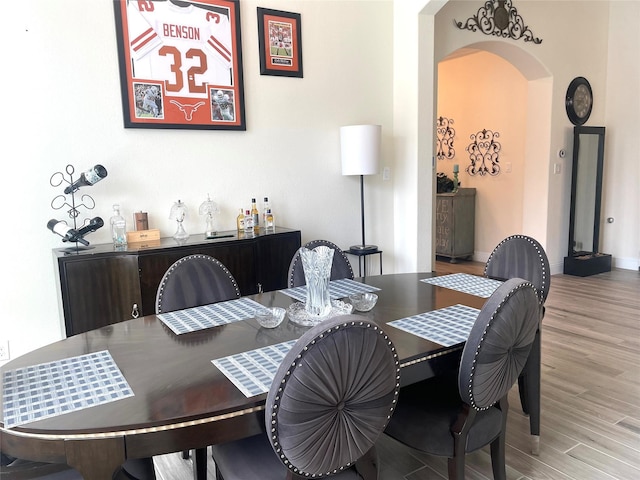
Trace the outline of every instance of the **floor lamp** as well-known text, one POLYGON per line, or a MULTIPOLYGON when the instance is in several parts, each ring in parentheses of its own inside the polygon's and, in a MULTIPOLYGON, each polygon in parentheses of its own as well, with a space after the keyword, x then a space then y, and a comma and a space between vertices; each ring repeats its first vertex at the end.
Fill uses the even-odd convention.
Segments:
POLYGON ((380 161, 381 125, 352 125, 340 127, 342 171, 342 175, 360 175, 361 207, 362 244, 350 246, 350 250, 356 252, 363 252, 377 250, 377 245, 367 245, 365 241, 364 191, 364 175, 378 174, 380 161))

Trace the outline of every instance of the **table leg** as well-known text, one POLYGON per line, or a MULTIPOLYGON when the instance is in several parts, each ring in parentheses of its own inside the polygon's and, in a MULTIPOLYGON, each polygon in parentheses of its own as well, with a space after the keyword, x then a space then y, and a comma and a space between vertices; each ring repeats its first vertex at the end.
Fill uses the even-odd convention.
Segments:
POLYGON ((111 479, 115 470, 125 462, 126 458, 124 437, 112 437, 114 438, 65 440, 65 449, 67 464, 79 471, 85 480, 100 480, 111 479))
POLYGON ((193 476, 194 480, 207 480, 207 448, 198 448, 193 451, 193 476))

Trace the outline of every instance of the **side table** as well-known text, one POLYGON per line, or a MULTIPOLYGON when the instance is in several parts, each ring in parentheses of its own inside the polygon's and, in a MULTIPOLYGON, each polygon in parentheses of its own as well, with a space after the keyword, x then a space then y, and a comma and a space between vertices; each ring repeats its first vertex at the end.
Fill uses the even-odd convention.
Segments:
POLYGON ((367 274, 366 263, 366 257, 370 255, 379 254, 380 274, 382 276, 382 253, 384 252, 378 249, 364 250, 354 250, 348 249, 343 251, 348 254, 353 255, 358 257, 358 276, 361 277, 362 275, 362 262, 364 256, 364 277, 366 278, 367 274))

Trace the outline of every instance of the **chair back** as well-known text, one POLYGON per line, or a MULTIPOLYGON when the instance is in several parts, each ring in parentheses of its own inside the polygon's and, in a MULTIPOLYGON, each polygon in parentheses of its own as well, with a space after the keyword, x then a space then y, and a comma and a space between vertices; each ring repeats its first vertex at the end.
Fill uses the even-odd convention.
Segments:
MULTIPOLYGON (((331 242, 326 240, 313 240, 304 245, 301 248, 313 249, 319 246, 326 246, 335 250, 333 258, 330 280, 346 279, 354 279, 354 274, 350 263, 346 255, 338 246, 331 242)), ((288 287, 291 288, 301 286, 306 284, 303 267, 299 249, 292 259, 289 267, 288 276, 288 287)))
POLYGON ((495 248, 486 262, 484 273, 486 277, 504 280, 514 278, 520 278, 530 281, 537 290, 540 302, 544 304, 548 295, 550 284, 550 271, 548 258, 545 251, 537 240, 525 235, 512 235, 501 241, 495 248))
POLYGON ((312 478, 340 472, 349 467, 371 450, 390 419, 396 404, 399 389, 400 367, 395 347, 384 331, 374 323, 356 315, 343 315, 324 321, 305 332, 285 357, 276 374, 266 400, 265 423, 270 442, 279 459, 295 475, 312 478))
POLYGON ((463 350, 459 371, 458 386, 462 400, 476 410, 484 410, 489 408, 505 396, 516 381, 525 365, 539 325, 542 310, 536 290, 532 283, 519 278, 508 280, 495 291, 482 308, 472 328, 468 339, 463 350))
POLYGON ((218 302, 233 299, 240 297, 240 292, 237 284, 233 276, 221 262, 211 256, 200 254, 196 254, 183 257, 170 266, 161 280, 156 297, 156 313, 164 313, 218 302))

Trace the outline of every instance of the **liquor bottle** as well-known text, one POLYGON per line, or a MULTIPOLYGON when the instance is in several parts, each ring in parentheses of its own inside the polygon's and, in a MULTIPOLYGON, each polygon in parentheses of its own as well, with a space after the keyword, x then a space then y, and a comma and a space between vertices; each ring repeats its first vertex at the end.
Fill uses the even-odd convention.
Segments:
POLYGON ((268 197, 264 197, 263 206, 263 224, 266 229, 267 221, 267 211, 271 209, 268 197))
POLYGON ((120 214, 120 206, 117 204, 113 204, 113 214, 110 220, 111 229, 112 237, 114 245, 118 246, 127 245, 126 226, 126 221, 124 217, 120 214))
POLYGON ((265 228, 266 231, 271 232, 275 231, 275 219, 271 209, 269 208, 266 213, 265 228))
POLYGON ((239 212, 239 213, 237 217, 237 228, 238 232, 244 232, 244 221, 245 217, 244 210, 240 207, 239 212))
POLYGON ((251 213, 253 220, 253 230, 255 234, 259 233, 259 213, 257 207, 255 198, 251 198, 251 213))
POLYGON ((254 231, 253 216, 251 213, 251 211, 247 209, 245 214, 244 221, 244 231, 246 236, 252 236, 254 235, 254 231))
POLYGON ((65 188, 64 193, 66 194, 70 194, 78 190, 80 187, 93 185, 107 176, 107 171, 105 167, 98 164, 92 168, 82 173, 78 179, 69 186, 65 188))
POLYGON ((104 226, 104 220, 100 217, 94 217, 84 226, 78 230, 78 236, 83 237, 89 233, 95 231, 104 226))
POLYGON ((53 232, 59 235, 63 238, 63 242, 77 242, 87 246, 89 245, 89 242, 84 239, 77 230, 73 229, 64 222, 52 219, 47 223, 47 227, 53 232))

